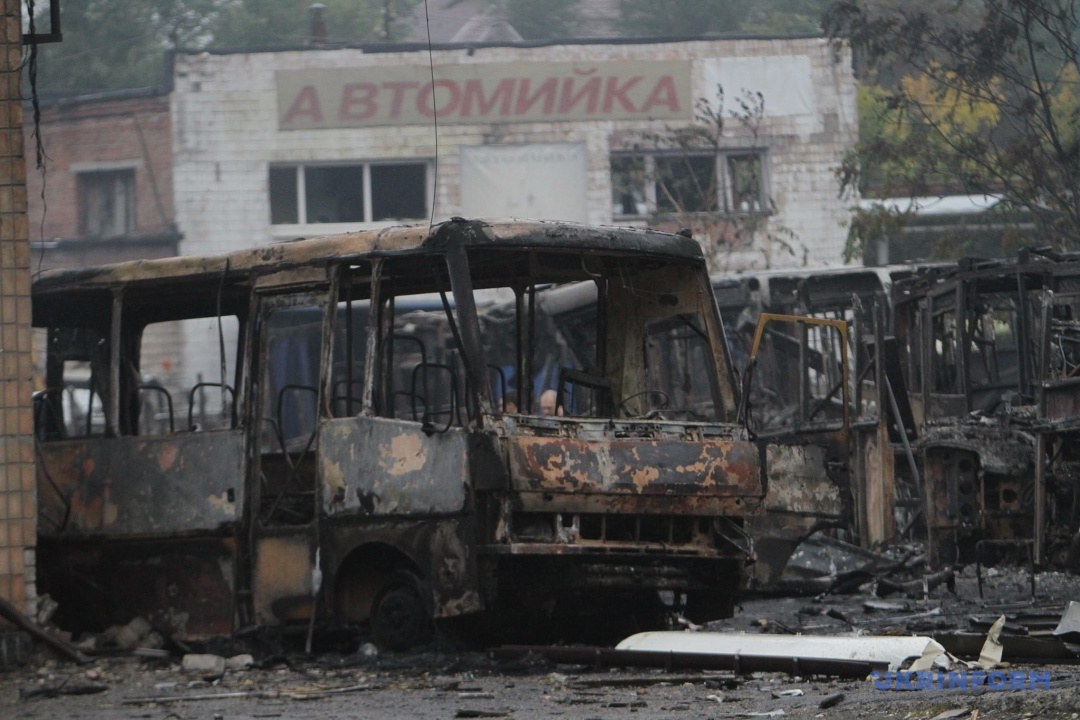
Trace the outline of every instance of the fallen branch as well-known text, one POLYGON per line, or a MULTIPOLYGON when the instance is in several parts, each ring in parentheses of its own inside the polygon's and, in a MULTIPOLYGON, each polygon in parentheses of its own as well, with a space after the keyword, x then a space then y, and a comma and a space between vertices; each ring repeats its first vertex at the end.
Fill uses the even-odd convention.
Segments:
POLYGON ((37 639, 79 664, 86 664, 92 662, 91 658, 81 652, 77 648, 45 631, 8 601, 0 597, 0 616, 23 629, 37 639))

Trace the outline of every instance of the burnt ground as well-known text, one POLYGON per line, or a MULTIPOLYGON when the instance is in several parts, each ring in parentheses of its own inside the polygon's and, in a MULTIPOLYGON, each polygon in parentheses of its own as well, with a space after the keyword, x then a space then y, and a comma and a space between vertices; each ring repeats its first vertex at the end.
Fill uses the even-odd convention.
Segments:
MULTIPOLYGON (((1049 672, 1051 689, 1013 691, 975 690, 882 691, 868 681, 767 673, 740 674, 711 671, 607 668, 556 664, 536 656, 500 662, 481 652, 430 651, 408 654, 324 652, 310 657, 287 652, 256 657, 256 666, 207 682, 182 673, 179 657, 145 659, 129 656, 100 657, 82 667, 36 650, 30 666, 0 672, 0 718, 176 719, 201 718, 366 718, 370 719, 505 717, 520 720, 539 718, 623 719, 632 713, 644 718, 701 718, 772 717, 852 720, 870 717, 927 720, 955 710, 944 717, 1025 718, 1080 718, 1080 665, 1014 655, 1005 635, 1007 669, 1049 672), (844 695, 834 706, 821 708, 823 699, 844 695)), ((867 611, 864 604, 875 599, 867 589, 852 595, 747 599, 733 619, 710 623, 704 630, 820 634, 942 634, 959 630, 985 633, 984 621, 1006 613, 1010 631, 1047 634, 1051 619, 1072 599, 1080 600, 1080 578, 1053 573, 1039 575, 1033 600, 1026 571, 1005 570, 987 579, 986 598, 980 602, 973 572, 960 573, 953 593, 943 585, 921 600, 891 595, 892 609, 867 611)), ((792 635, 792 653, 797 652, 798 636, 792 635)))

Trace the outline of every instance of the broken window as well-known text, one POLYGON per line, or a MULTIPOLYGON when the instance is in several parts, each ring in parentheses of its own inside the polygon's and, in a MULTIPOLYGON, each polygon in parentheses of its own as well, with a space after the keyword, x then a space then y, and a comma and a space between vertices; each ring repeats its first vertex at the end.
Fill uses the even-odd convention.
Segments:
POLYGON ((126 237, 133 234, 135 226, 135 170, 130 169, 84 172, 77 174, 77 188, 79 212, 79 232, 83 237, 104 238, 126 237))
POLYGON ((613 216, 642 216, 652 213, 745 213, 762 212, 767 209, 763 153, 758 151, 720 152, 694 152, 684 153, 613 154, 610 162, 613 216))
POLYGON ((34 396, 34 413, 35 431, 39 440, 55 440, 78 437, 103 436, 107 426, 105 404, 109 384, 108 343, 105 335, 99 328, 68 326, 37 329, 35 341, 46 352, 45 389, 34 396))
POLYGON ((427 214, 427 192, 428 162, 408 163, 369 163, 272 166, 269 171, 271 224, 351 223, 423 219, 427 214))
POLYGON ((682 408, 691 420, 710 420, 713 413, 697 413, 698 408, 711 408, 715 389, 710 381, 711 353, 704 319, 697 313, 680 315, 648 324, 646 354, 648 370, 647 386, 656 397, 652 399, 653 406, 661 409, 682 408))
POLYGON ((330 410, 333 417, 356 417, 362 408, 370 309, 370 280, 372 273, 371 266, 365 262, 349 267, 343 275, 342 290, 335 316, 331 367, 330 410))
POLYGON ((749 153, 727 156, 728 195, 726 199, 726 209, 731 212, 742 213, 760 212, 765 209, 763 188, 761 155, 757 153, 749 153))
POLYGON ((215 316, 153 323, 145 327, 141 334, 138 358, 138 435, 150 435, 192 430, 205 431, 232 428, 236 423, 236 401, 235 376, 240 334, 240 322, 237 316, 215 316), (209 362, 201 363, 185 361, 185 348, 199 348, 209 362))
POLYGON ((646 195, 646 181, 645 158, 640 156, 613 156, 611 160, 612 201, 614 216, 626 215, 635 216, 643 216, 649 213, 646 195))

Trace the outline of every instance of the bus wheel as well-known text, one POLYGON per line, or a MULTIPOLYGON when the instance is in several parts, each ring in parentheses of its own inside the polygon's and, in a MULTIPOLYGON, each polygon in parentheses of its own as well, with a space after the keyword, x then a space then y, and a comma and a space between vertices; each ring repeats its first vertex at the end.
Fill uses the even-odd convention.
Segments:
POLYGON ((421 595, 419 581, 409 573, 398 572, 383 589, 374 602, 370 620, 373 639, 380 649, 396 651, 405 650, 430 640, 432 635, 432 620, 421 595))

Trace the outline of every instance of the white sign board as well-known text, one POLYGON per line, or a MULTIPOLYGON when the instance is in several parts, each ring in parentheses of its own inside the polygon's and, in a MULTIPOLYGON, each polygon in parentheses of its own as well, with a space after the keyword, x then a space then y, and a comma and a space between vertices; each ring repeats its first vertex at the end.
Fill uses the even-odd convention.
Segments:
POLYGON ((511 217, 588 222, 588 213, 586 194, 586 166, 587 156, 585 144, 543 144, 463 147, 461 151, 461 213, 468 217, 511 217))

